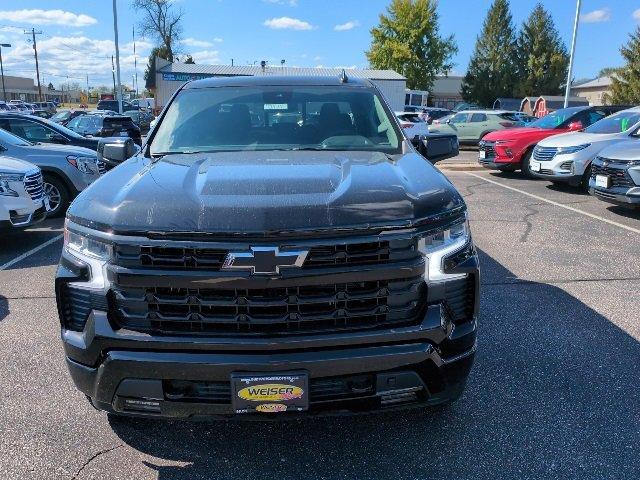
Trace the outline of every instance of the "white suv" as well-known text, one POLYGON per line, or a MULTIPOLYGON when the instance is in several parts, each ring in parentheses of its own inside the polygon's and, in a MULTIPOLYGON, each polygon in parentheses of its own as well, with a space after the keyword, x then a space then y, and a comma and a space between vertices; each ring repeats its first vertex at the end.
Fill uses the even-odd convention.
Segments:
POLYGON ((568 183, 572 185, 587 188, 591 172, 591 163, 601 150, 612 144, 637 138, 640 127, 640 107, 635 107, 617 113, 602 119, 580 132, 575 132, 557 135, 545 139, 539 142, 533 151, 533 157, 529 164, 532 175, 543 178, 555 183, 568 183))
POLYGON ((48 200, 45 194, 42 174, 39 168, 33 164, 9 157, 0 156, 0 228, 25 227, 44 220, 49 209, 48 200))

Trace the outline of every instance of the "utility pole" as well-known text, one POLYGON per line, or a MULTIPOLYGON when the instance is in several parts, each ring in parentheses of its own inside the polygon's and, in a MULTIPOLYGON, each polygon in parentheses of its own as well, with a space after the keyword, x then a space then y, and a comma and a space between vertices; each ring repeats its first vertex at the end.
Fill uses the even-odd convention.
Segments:
POLYGON ((122 89, 120 71, 119 51, 118 36, 117 9, 117 5, 116 7, 117 0, 113 0, 113 7, 114 29, 115 44, 116 60, 117 82, 118 88, 117 96, 119 111, 121 115, 123 112, 123 106, 122 89))
POLYGON ((113 91, 114 99, 117 99, 116 96, 117 95, 116 90, 115 69, 114 58, 113 54, 111 57, 112 65, 112 69, 113 87, 113 91))
POLYGON ((38 58, 37 49, 36 35, 39 35, 43 33, 42 31, 36 31, 33 27, 30 32, 25 30, 23 34, 29 35, 30 33, 32 37, 34 53, 35 57, 36 69, 37 81, 38 89, 39 101, 42 102, 42 92, 40 78, 38 58))
POLYGON ((581 7, 581 0, 577 0, 576 11, 573 32, 570 57, 567 80, 566 85, 565 91, 564 108, 568 107, 570 93, 572 74, 577 34, 580 13, 581 7))
POLYGON ((7 102, 7 98, 5 84, 4 74, 2 60, 2 50, 1 52, 2 47, 8 48, 12 45, 7 43, 3 43, 1 44, 0 45, 0 72, 2 80, 3 99, 6 103, 7 102))
POLYGON ((132 29, 133 41, 134 65, 135 76, 134 77, 134 88, 136 93, 136 97, 140 96, 139 95, 138 86, 138 81, 137 60, 136 50, 135 33, 135 27, 134 25, 132 29))

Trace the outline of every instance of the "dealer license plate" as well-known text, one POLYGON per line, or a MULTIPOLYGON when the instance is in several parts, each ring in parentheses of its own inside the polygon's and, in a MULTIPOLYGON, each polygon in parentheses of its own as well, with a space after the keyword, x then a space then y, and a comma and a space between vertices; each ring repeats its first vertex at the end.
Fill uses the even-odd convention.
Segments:
POLYGON ((539 172, 541 169, 541 165, 540 163, 535 161, 531 161, 530 163, 530 167, 531 171, 535 172, 539 172))
POLYGON ((610 177, 605 175, 596 175, 595 180, 595 185, 598 187, 605 188, 609 188, 610 186, 610 177))
POLYGON ((119 132, 119 136, 122 137, 128 137, 128 132, 119 132))
POLYGON ((484 150, 479 150, 479 159, 485 159, 486 157, 486 151, 484 150))
POLYGON ((231 374, 232 398, 232 405, 235 412, 239 414, 250 413, 274 413, 307 411, 309 406, 308 374, 304 372, 294 372, 290 373, 252 374, 231 374))

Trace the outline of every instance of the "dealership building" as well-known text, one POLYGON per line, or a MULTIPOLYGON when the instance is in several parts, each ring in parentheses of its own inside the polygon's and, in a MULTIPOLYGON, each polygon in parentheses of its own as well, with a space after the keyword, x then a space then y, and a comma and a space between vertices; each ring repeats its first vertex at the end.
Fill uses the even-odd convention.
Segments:
MULTIPOLYGON (((244 66, 212 65, 186 64, 182 63, 171 63, 156 57, 156 110, 162 110, 176 90, 187 81, 216 77, 250 76, 267 75, 318 76, 339 76, 343 70, 338 68, 318 68, 278 67, 244 66)), ((348 77, 371 80, 382 92, 390 106, 394 110, 402 110, 405 100, 406 78, 392 70, 356 69, 347 69, 346 73, 348 77)))

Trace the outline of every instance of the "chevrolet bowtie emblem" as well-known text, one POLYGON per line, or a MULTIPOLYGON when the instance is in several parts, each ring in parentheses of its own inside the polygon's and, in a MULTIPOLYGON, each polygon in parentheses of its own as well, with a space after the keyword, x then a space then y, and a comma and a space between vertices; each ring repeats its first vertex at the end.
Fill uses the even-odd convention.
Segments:
POLYGON ((251 252, 230 252, 226 255, 222 270, 247 270, 254 274, 279 274, 281 268, 297 267, 301 268, 307 256, 308 251, 280 251, 278 247, 251 247, 251 252))

